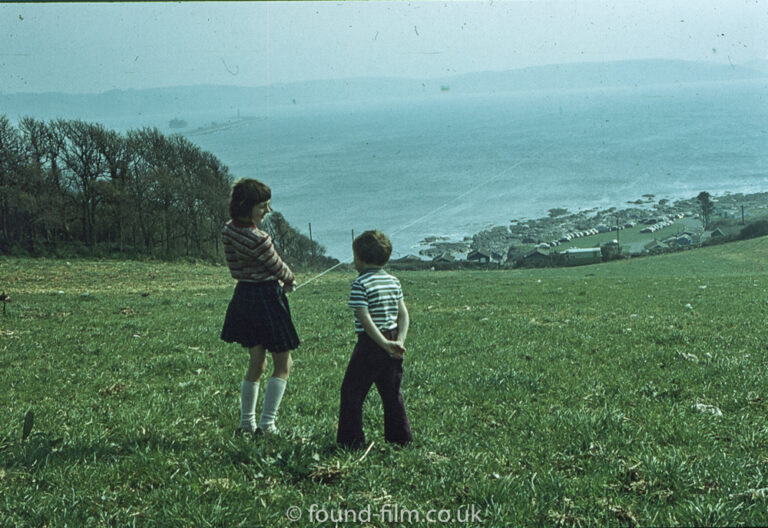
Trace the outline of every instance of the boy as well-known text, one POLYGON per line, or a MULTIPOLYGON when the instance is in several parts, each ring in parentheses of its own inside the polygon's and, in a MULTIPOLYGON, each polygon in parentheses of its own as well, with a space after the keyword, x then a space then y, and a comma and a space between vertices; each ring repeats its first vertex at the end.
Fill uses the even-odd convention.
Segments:
POLYGON ((359 449, 365 445, 365 438, 362 426, 362 406, 371 385, 375 383, 382 400, 384 412, 385 440, 402 445, 413 440, 400 388, 403 374, 403 361, 404 347, 409 325, 409 318, 398 279, 382 270, 391 255, 392 245, 387 236, 378 231, 365 231, 353 241, 354 265, 360 275, 353 281, 348 305, 355 310, 355 330, 358 340, 350 360, 342 383, 337 442, 344 446, 359 449))

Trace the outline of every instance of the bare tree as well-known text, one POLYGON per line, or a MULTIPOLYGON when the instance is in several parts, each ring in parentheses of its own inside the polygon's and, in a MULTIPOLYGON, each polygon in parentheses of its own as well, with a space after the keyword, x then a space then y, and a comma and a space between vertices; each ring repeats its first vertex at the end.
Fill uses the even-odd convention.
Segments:
POLYGON ((127 153, 126 142, 120 135, 111 130, 105 130, 100 134, 96 136, 96 148, 106 164, 109 185, 103 187, 102 192, 110 211, 111 222, 104 224, 108 227, 115 227, 109 231, 117 231, 112 234, 117 238, 120 252, 125 251, 124 234, 125 217, 127 212, 126 205, 127 153))
POLYGON ((52 125, 26 116, 20 122, 19 127, 23 138, 24 150, 30 170, 29 175, 34 184, 37 208, 35 216, 35 222, 43 233, 46 241, 53 241, 63 238, 69 238, 69 232, 67 222, 68 214, 65 197, 62 189, 59 168, 59 158, 63 150, 64 140, 62 136, 58 134, 52 125))
POLYGON ((157 129, 144 128, 140 130, 128 132, 127 147, 127 167, 126 178, 127 199, 135 215, 133 227, 140 231, 144 249, 151 253, 154 245, 154 231, 152 227, 152 219, 150 199, 153 183, 149 177, 155 165, 155 153, 163 137, 157 129))
POLYGON ((71 198, 79 208, 81 212, 82 237, 85 244, 91 246, 95 241, 96 210, 103 197, 100 191, 101 184, 108 178, 108 167, 106 161, 101 154, 98 147, 106 130, 101 125, 78 121, 57 120, 54 127, 61 132, 66 141, 64 146, 63 157, 65 168, 63 173, 65 184, 71 198))
MULTIPOLYGON (((19 226, 18 221, 11 224, 12 216, 11 204, 19 201, 19 174, 22 162, 21 137, 6 116, 0 116, 0 223, 3 239, 8 242, 14 238, 13 226, 19 226)), ((15 212, 18 214, 18 205, 15 212)))

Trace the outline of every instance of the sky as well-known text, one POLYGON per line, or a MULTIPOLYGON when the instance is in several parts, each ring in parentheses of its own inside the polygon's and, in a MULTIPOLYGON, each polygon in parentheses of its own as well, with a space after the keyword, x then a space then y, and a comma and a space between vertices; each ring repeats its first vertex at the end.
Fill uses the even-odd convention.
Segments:
POLYGON ((328 2, 38 3, 0 4, 0 93, 37 92, 94 93, 105 91, 205 84, 253 86, 308 80, 365 77, 397 77, 428 79, 482 71, 502 71, 547 64, 662 58, 741 65, 750 61, 768 59, 768 0, 592 0, 546 1, 488 0, 467 2, 448 1, 328 2))

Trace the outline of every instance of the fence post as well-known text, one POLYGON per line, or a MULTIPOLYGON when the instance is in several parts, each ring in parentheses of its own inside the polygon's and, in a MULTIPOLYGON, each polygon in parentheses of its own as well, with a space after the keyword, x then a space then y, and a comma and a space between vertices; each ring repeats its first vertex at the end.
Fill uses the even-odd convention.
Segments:
POLYGON ((311 222, 307 225, 309 225, 309 235, 312 252, 313 258, 315 255, 315 249, 313 241, 312 232, 311 222))

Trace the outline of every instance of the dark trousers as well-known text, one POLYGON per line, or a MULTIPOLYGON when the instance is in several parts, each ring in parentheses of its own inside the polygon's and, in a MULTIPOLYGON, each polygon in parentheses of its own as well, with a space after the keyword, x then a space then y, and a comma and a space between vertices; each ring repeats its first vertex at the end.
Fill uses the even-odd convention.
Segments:
MULTIPOLYGON (((403 359, 393 359, 364 332, 358 335, 358 339, 346 371, 341 388, 340 414, 337 435, 337 442, 347 447, 362 448, 365 444, 362 420, 362 412, 363 404, 371 385, 375 383, 382 400, 384 416, 385 437, 386 441, 404 445, 412 440, 411 430, 400 388, 403 374, 403 359)), ((397 330, 383 332, 384 336, 391 340, 396 340, 397 330)))

